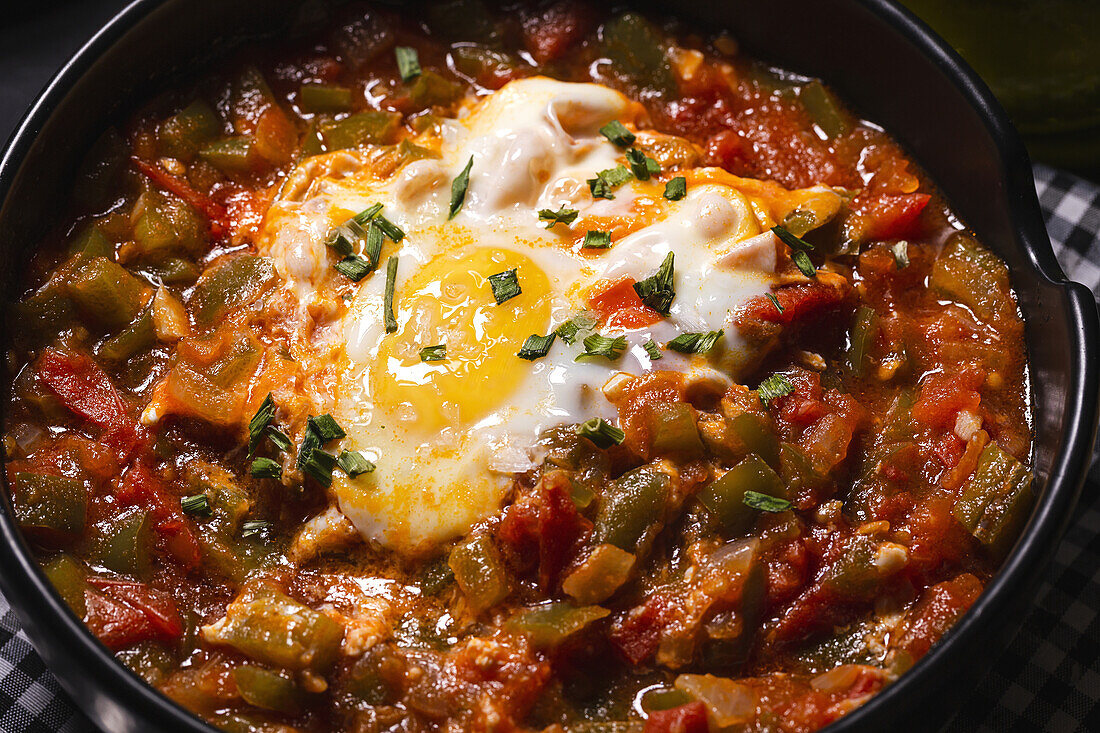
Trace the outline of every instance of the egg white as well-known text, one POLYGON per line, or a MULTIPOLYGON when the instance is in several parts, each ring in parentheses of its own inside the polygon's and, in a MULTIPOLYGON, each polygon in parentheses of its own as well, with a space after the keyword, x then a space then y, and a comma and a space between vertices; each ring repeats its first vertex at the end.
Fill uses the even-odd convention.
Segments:
POLYGON ((367 539, 406 554, 424 552, 468 531, 473 524, 499 510, 515 473, 532 468, 531 448, 544 430, 597 417, 614 420, 616 411, 600 391, 614 374, 673 370, 725 381, 753 356, 731 321, 736 306, 769 291, 776 266, 776 242, 754 201, 733 186, 700 180, 677 202, 662 198, 663 182, 633 180, 615 189, 613 199, 593 199, 585 179, 623 162, 623 152, 598 132, 610 120, 637 122, 640 108, 617 92, 602 86, 535 78, 513 82, 469 108, 460 118, 444 121, 430 145, 439 155, 409 162, 387 178, 373 175, 367 153, 335 153, 303 161, 269 211, 259 246, 272 259, 305 316, 316 319, 322 290, 335 279, 334 255, 323 243, 330 227, 379 201, 385 216, 407 232, 400 244, 386 242, 380 268, 356 285, 353 296, 326 332, 343 358, 332 404, 317 404, 317 412, 330 411, 348 433, 339 448, 363 451, 378 467, 352 480, 337 472, 332 486, 339 508, 367 539), (585 307, 585 293, 597 283, 626 276, 639 281, 651 275, 668 252, 675 253, 675 296, 669 316, 643 328, 623 330, 629 345, 621 359, 574 361, 582 346, 557 339, 545 358, 526 362, 515 353, 529 334, 545 335, 585 307), (657 362, 641 346, 650 339, 661 346, 682 333, 722 329, 725 336, 711 359, 666 351, 657 362), (587 222, 634 221, 609 250, 582 251, 578 243, 587 222), (387 335, 383 322, 385 261, 398 256, 396 288, 398 331, 387 335), (484 276, 517 265, 521 295, 498 306, 484 276), (472 157, 469 185, 461 211, 448 221, 452 182, 472 157), (580 211, 575 224, 547 229, 536 212, 565 206, 580 211), (446 362, 418 362, 417 349, 437 343, 448 344, 446 362))

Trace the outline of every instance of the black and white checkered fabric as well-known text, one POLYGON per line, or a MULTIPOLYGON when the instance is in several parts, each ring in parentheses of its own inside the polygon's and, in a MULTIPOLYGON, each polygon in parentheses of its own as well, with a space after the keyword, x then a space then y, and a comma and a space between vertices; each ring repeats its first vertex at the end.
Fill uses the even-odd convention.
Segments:
MULTIPOLYGON (((1065 538, 1018 636, 991 662, 964 709, 955 716, 943 733, 1076 733, 1080 731, 1100 731, 1100 464, 1094 462, 1077 519, 1065 538)), ((0 596, 0 733, 92 733, 92 725, 74 708, 28 642, 6 602, 0 596)), ((1059 171, 1038 164, 1035 169, 1037 192, 1055 250, 1069 278, 1088 285, 1100 299, 1100 187, 1059 171)))

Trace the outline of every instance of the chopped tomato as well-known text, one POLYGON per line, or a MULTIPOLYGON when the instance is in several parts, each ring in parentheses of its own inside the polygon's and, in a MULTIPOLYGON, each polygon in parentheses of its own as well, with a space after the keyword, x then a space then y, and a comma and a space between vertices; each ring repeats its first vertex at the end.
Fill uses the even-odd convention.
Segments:
POLYGON ((626 275, 612 281, 602 281, 594 285, 587 297, 587 307, 598 314, 602 322, 611 328, 634 329, 654 324, 662 318, 661 314, 644 304, 634 289, 635 280, 626 275))
POLYGON ((193 529, 192 523, 182 512, 178 498, 172 495, 163 484, 141 460, 125 473, 116 496, 121 502, 143 506, 149 510, 164 549, 188 568, 196 567, 201 560, 201 547, 193 529))
POLYGON ((118 392, 108 376, 90 356, 77 352, 62 351, 54 348, 46 348, 38 363, 38 376, 59 398, 66 407, 90 423, 103 431, 102 441, 119 451, 120 459, 125 461, 146 437, 146 433, 130 415, 118 392))
POLYGON ((654 711, 650 713, 643 733, 708 733, 709 727, 706 706, 700 702, 694 702, 666 710, 654 711))
POLYGON ((856 234, 861 241, 892 239, 898 239, 912 234, 918 218, 931 198, 929 194, 914 193, 910 194, 881 194, 854 201, 853 206, 857 222, 856 227, 856 234))
POLYGON ((834 281, 815 280, 808 283, 779 288, 774 294, 780 305, 779 309, 766 295, 751 299, 743 306, 737 317, 739 326, 744 322, 759 321, 787 326, 815 317, 845 301, 850 291, 850 286, 834 281))
POLYGON ((183 624, 174 600, 169 596, 142 583, 94 577, 87 582, 95 589, 86 591, 86 623, 99 640, 110 649, 117 650, 148 640, 174 641, 183 634, 183 624))
POLYGON ((523 37, 526 48, 539 63, 543 64, 561 58, 570 47, 581 39, 588 31, 593 22, 591 13, 587 5, 571 0, 561 0, 540 11, 529 14, 523 20, 523 37))
POLYGON ((212 236, 219 237, 227 230, 227 216, 225 208, 205 195, 195 190, 188 182, 169 173, 157 165, 148 162, 133 156, 131 160, 134 167, 157 185, 175 195, 197 211, 205 215, 208 221, 208 228, 212 236))
POLYGON ((985 381, 985 376, 980 370, 971 368, 950 372, 939 372, 929 375, 922 383, 919 397, 912 410, 912 418, 926 425, 943 429, 953 429, 958 413, 963 410, 977 410, 982 398, 976 389, 985 381))
POLYGON ((965 573, 951 580, 940 583, 927 589, 916 604, 908 612, 904 621, 903 630, 898 639, 897 648, 909 654, 913 662, 919 660, 974 602, 982 591, 982 584, 973 574, 965 573))
POLYGON ((589 522, 579 514, 572 498, 568 478, 561 474, 555 474, 542 480, 541 499, 538 520, 539 552, 539 585, 545 590, 552 588, 572 554, 578 541, 589 522))

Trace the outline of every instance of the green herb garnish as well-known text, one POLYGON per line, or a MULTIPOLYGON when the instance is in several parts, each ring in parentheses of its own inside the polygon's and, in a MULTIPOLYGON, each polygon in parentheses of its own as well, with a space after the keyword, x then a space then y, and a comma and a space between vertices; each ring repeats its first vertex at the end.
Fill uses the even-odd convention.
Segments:
POLYGON ((611 247, 611 237, 610 232, 594 230, 586 231, 585 239, 582 244, 582 248, 587 249, 607 249, 611 247))
POLYGON ((371 269, 376 268, 379 263, 383 242, 383 234, 382 227, 378 221, 372 221, 368 226, 364 249, 365 254, 371 269))
POLYGON ((212 513, 212 508, 208 497, 204 494, 197 494, 190 496, 182 497, 180 502, 182 511, 190 516, 203 517, 209 517, 212 513))
POLYGON ((794 390, 794 386, 784 374, 777 373, 770 376, 761 382, 758 388, 759 397, 764 405, 769 405, 772 400, 790 393, 794 390))
POLYGON ((682 334, 673 339, 666 344, 667 348, 686 354, 704 354, 709 352, 723 335, 723 330, 704 332, 691 332, 682 334))
POLYGON ((398 260, 397 256, 391 256, 387 263, 387 269, 384 299, 384 317, 385 329, 387 333, 394 333, 397 329, 397 323, 394 312, 394 302, 395 286, 398 260))
POLYGON ((326 443, 332 440, 346 438, 346 433, 330 414, 326 413, 316 417, 310 417, 307 422, 309 426, 314 430, 320 438, 322 443, 326 443))
POLYGON ((628 149, 625 154, 632 173, 639 181, 647 181, 653 176, 660 174, 661 170, 660 166, 655 159, 648 156, 636 149, 628 149))
POLYGON ((627 147, 633 144, 637 137, 632 133, 619 121, 613 120, 600 128, 599 132, 614 144, 620 147, 627 147))
POLYGON ((466 195, 469 183, 469 178, 473 162, 472 155, 465 167, 456 178, 452 181, 450 207, 448 220, 453 219, 461 209, 466 195))
POLYGON ((543 209, 538 212, 538 217, 540 221, 548 222, 546 229, 552 228, 555 225, 560 223, 568 226, 574 222, 579 214, 578 210, 565 208, 564 203, 559 210, 555 211, 548 209, 543 209))
POLYGON ((332 482, 332 472, 337 463, 336 457, 318 448, 311 450, 301 468, 302 472, 313 478, 324 487, 329 488, 332 482))
POLYGON ((669 252, 656 272, 644 280, 634 283, 633 288, 644 304, 663 315, 668 316, 675 293, 673 282, 674 276, 674 254, 669 252))
POLYGON ((263 520, 251 520, 244 522, 241 526, 241 538, 263 537, 269 533, 271 529, 271 523, 263 520))
POLYGON ((755 509, 771 513, 780 513, 791 509, 793 505, 790 501, 759 492, 749 490, 744 492, 743 499, 743 503, 748 506, 755 509))
POLYGON ((662 358, 662 353, 658 345, 650 339, 642 346, 647 353, 651 360, 658 360, 662 358))
POLYGON ((281 452, 289 451, 291 445, 290 438, 284 433, 274 426, 269 426, 265 434, 276 448, 281 452))
POLYGON ((361 280, 374 269, 370 262, 363 258, 355 255, 351 255, 339 261, 334 266, 336 270, 353 282, 357 282, 361 280))
POLYGON ((531 361, 544 357, 547 355, 557 335, 554 331, 545 336, 541 336, 534 334, 531 335, 525 340, 517 354, 521 358, 531 361))
POLYGON ((596 324, 596 319, 587 313, 581 312, 572 318, 559 325, 555 331, 562 339, 566 343, 570 345, 574 344, 579 333, 591 330, 596 324))
POLYGON ((419 357, 422 362, 436 362, 446 360, 446 347, 444 343, 439 345, 434 345, 421 348, 419 352, 419 357))
POLYGON ((248 428, 249 432, 248 455, 251 456, 255 451, 265 431, 272 422, 275 416, 276 408, 272 394, 269 392, 262 402, 254 416, 250 420, 248 428))
POLYGON ((663 194, 665 198, 671 201, 677 201, 683 198, 686 194, 686 179, 682 176, 677 176, 667 182, 663 194))
POLYGON ((595 178, 587 180, 592 196, 597 198, 614 199, 611 190, 621 185, 633 176, 625 166, 621 165, 598 172, 595 178))
POLYGON ((376 467, 372 462, 366 459, 360 451, 342 451, 337 459, 337 463, 341 470, 350 478, 354 478, 365 473, 373 472, 376 467))
POLYGON ((576 357, 575 361, 578 361, 602 357, 614 362, 621 356, 626 347, 626 341, 625 336, 611 337, 606 337, 597 333, 590 335, 584 339, 583 344, 585 349, 584 353, 576 357))
POLYGON ((421 74, 421 68, 416 49, 409 47, 399 46, 395 48, 395 55, 400 76, 404 82, 408 82, 414 79, 421 74))
POLYGON ((513 269, 490 275, 488 279, 495 299, 497 304, 501 304, 521 294, 521 289, 518 282, 517 273, 517 269, 513 269))
POLYGON ((254 459, 250 467, 250 475, 255 478, 262 478, 277 479, 281 477, 282 473, 282 465, 276 461, 269 458, 261 457, 254 459))
POLYGON ((769 292, 765 295, 771 302, 779 313, 782 314, 784 309, 778 299, 774 294, 769 292))
POLYGON ((791 256, 794 263, 806 278, 816 276, 816 270, 807 253, 813 250, 813 245, 796 236, 780 225, 772 226, 771 231, 792 250, 791 256))
POLYGON ((600 418, 593 418, 578 425, 575 430, 576 434, 589 440, 599 448, 606 449, 612 446, 621 444, 625 438, 624 431, 600 418))

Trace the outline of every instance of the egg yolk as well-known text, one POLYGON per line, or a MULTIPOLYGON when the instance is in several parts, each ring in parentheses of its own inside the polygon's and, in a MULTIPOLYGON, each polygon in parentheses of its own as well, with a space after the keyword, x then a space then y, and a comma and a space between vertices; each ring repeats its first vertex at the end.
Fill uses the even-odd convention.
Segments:
POLYGON ((504 249, 477 247, 437 255, 403 284, 395 301, 399 330, 384 340, 371 372, 372 390, 379 405, 388 405, 401 420, 430 435, 446 427, 463 428, 480 422, 516 391, 527 372, 516 354, 528 336, 546 334, 550 318, 550 286, 547 276, 527 255, 504 249), (498 305, 489 279, 491 275, 515 269, 521 294, 498 305), (421 348, 445 345, 445 358, 440 361, 421 361, 421 348))

